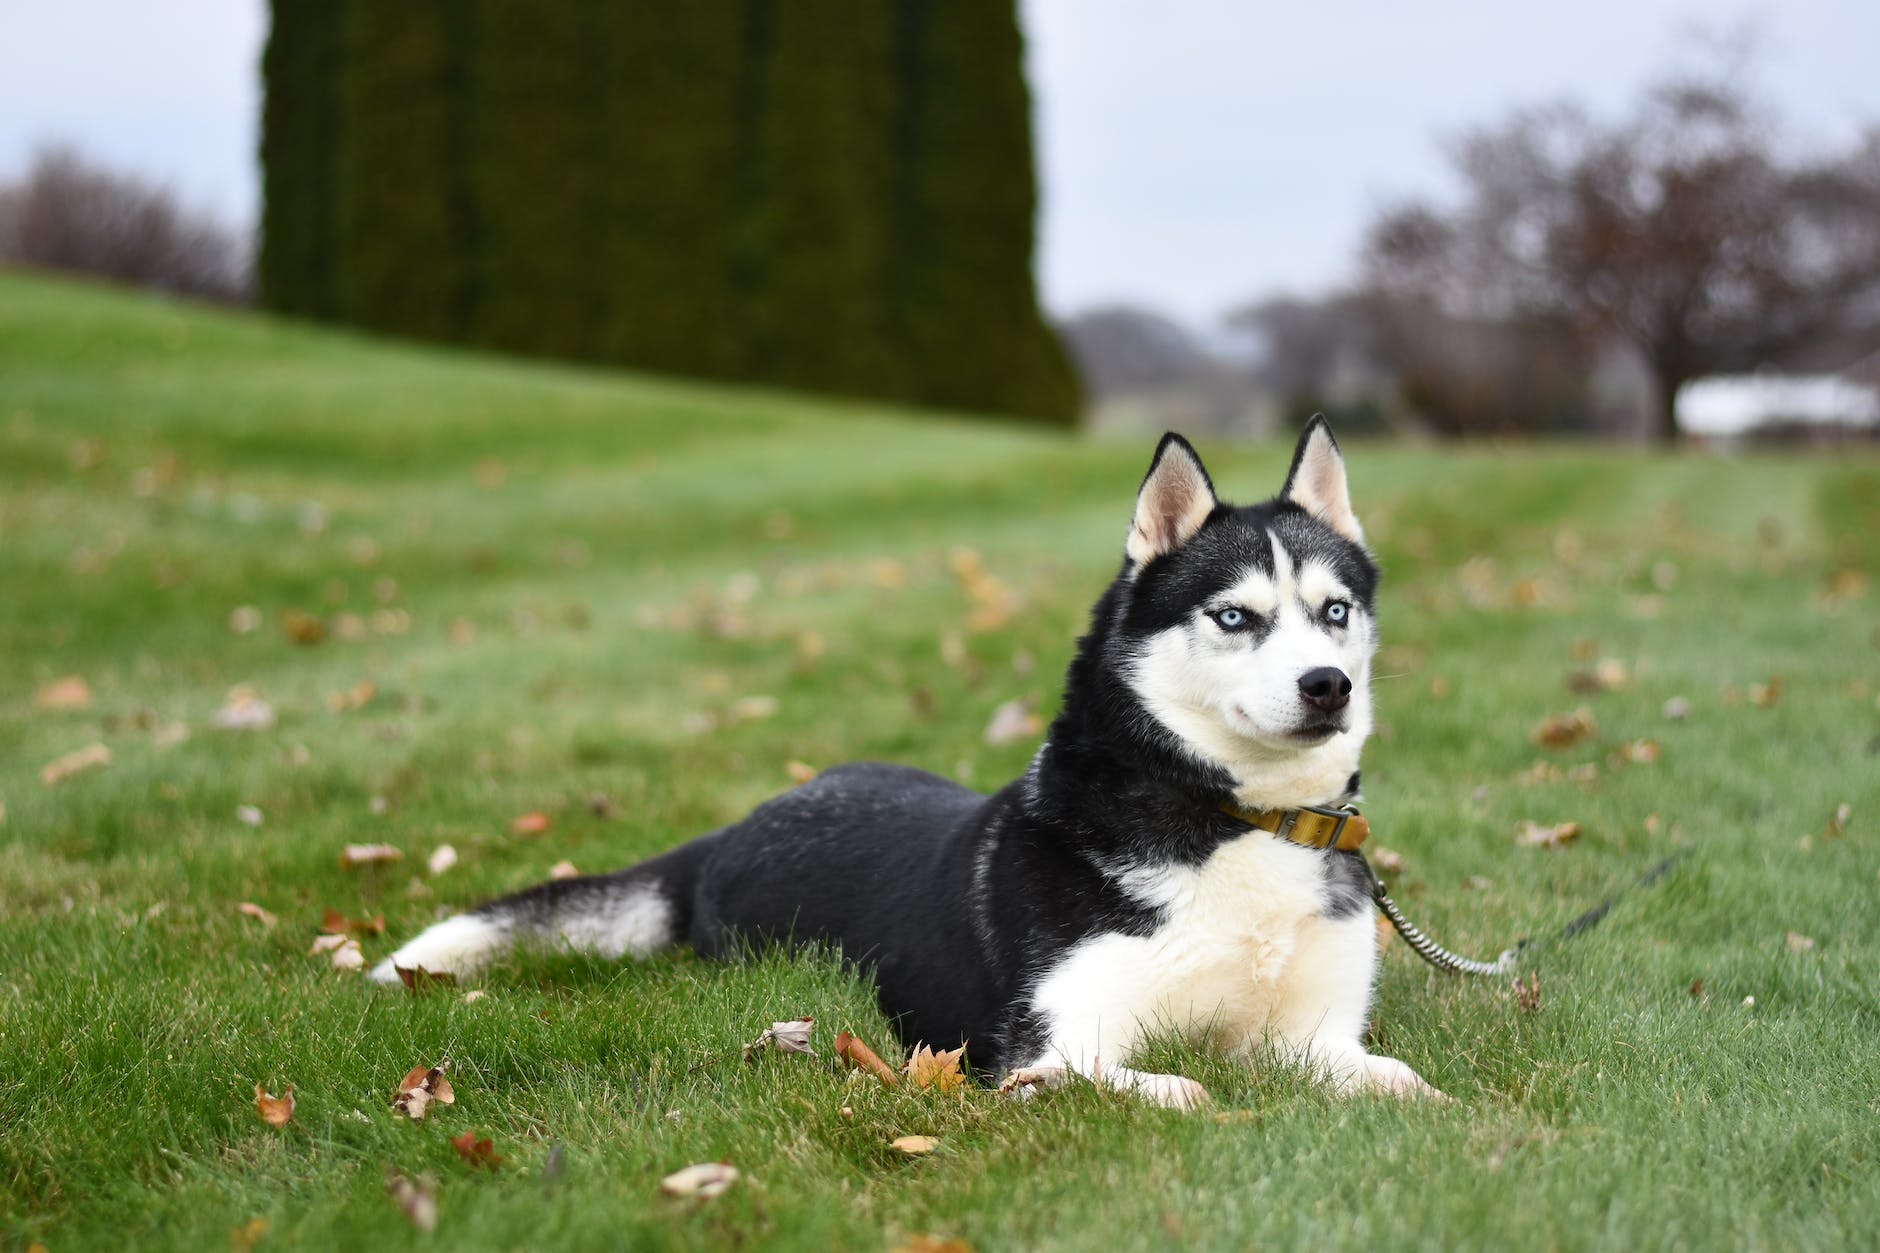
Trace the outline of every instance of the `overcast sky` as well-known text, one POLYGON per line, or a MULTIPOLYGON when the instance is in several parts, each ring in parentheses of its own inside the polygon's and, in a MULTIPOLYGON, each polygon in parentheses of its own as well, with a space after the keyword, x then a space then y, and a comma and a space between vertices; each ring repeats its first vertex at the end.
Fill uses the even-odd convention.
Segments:
MULTIPOLYGON (((1280 289, 1308 295, 1341 281, 1368 216, 1384 200, 1445 185, 1438 137, 1523 103, 1572 94, 1599 108, 1617 108, 1657 69, 1686 54, 1697 22, 1750 15, 1763 36, 1762 84, 1797 132, 1833 142, 1880 118, 1880 4, 1873 0, 1789 0, 1741 10, 1687 0, 1583 0, 1567 6, 1448 0, 1340 0, 1310 5, 1241 0, 1021 0, 1028 31, 1044 196, 1039 274, 1048 305, 1058 314, 1116 300, 1148 304, 1200 324, 1242 301, 1280 289)), ((16 173, 40 142, 67 138, 100 159, 156 176, 232 221, 252 222, 257 200, 258 61, 267 25, 265 0, 94 0, 50 5, 7 0, 0 21, 0 172, 16 173)))

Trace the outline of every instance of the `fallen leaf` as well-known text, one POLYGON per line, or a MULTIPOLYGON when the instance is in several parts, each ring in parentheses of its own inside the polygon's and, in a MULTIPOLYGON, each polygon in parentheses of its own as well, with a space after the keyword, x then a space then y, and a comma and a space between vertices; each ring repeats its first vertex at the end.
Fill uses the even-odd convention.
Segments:
POLYGON ((334 968, 341 970, 360 970, 366 965, 362 949, 357 940, 344 935, 324 934, 316 938, 308 955, 330 954, 329 959, 334 968))
POLYGON ((1622 689, 1629 683, 1629 670, 1621 660, 1606 657, 1592 667, 1571 672, 1568 677, 1568 687, 1577 694, 1594 695, 1622 689))
POLYGON ((1703 998, 1705 991, 1705 980, 1701 977, 1694 980, 1689 987, 1689 995, 1693 998, 1703 998))
POLYGON ((1634 764, 1655 764, 1660 758, 1660 744, 1654 740, 1638 740, 1628 742, 1620 746, 1615 755, 1620 762, 1634 764))
POLYGON ((1043 720, 1031 710, 1029 702, 1024 700, 1010 700, 999 706, 995 711, 984 733, 985 742, 993 746, 1002 746, 1032 739, 1041 734, 1044 728, 1043 720))
POLYGON ((775 1022, 744 1048, 743 1055, 747 1062, 753 1061, 758 1052, 771 1049, 786 1053, 815 1054, 810 1042, 814 1020, 810 1016, 792 1020, 775 1022))
POLYGON ((899 1080, 895 1072, 862 1040, 846 1030, 838 1034, 834 1042, 834 1050, 837 1056, 852 1069, 868 1069, 890 1087, 898 1086, 899 1080))
POLYGON ((1541 1007, 1541 989, 1538 974, 1531 974, 1525 982, 1518 976, 1512 980, 1512 990, 1517 1007, 1521 1013, 1530 1014, 1538 1012, 1541 1007))
POLYGON ((341 869, 352 869, 360 865, 379 864, 400 861, 404 855, 401 850, 388 844, 350 844, 345 846, 340 859, 341 869))
POLYGON ((618 808, 608 796, 603 793, 597 792, 590 794, 587 804, 590 813, 595 817, 603 821, 613 821, 619 814, 618 808))
POLYGON ((890 1146, 906 1155, 922 1155, 930 1153, 936 1148, 939 1142, 937 1138, 923 1135, 909 1135, 899 1137, 890 1142, 890 1146))
POLYGON ((275 1097, 267 1093, 260 1083, 255 1088, 255 1103, 258 1115, 265 1122, 277 1128, 285 1126, 292 1118, 295 1107, 293 1085, 288 1085, 281 1097, 275 1097))
POLYGON ((266 1218, 257 1217, 238 1227, 232 1228, 230 1240, 231 1253, 246 1253, 254 1248, 267 1233, 270 1225, 266 1218))
POLYGON ((282 628, 288 639, 299 645, 310 646, 322 643, 327 636, 327 628, 323 618, 295 609, 288 609, 282 613, 281 622, 282 628))
POLYGON ((817 777, 818 771, 813 767, 799 760, 791 760, 786 763, 785 772, 790 779, 798 785, 807 784, 817 777))
POLYGON ((239 912, 260 921, 266 929, 271 929, 278 923, 278 917, 264 908, 253 902, 241 902, 238 906, 239 912))
POLYGON ((434 875, 441 874, 455 866, 459 859, 457 852, 450 844, 444 844, 435 849, 428 860, 429 871, 434 875))
POLYGON ((451 1145, 469 1165, 493 1169, 502 1164, 505 1159, 493 1150, 493 1142, 490 1138, 477 1139, 473 1129, 449 1140, 451 1145))
POLYGON ((353 919, 332 908, 324 910, 321 927, 324 932, 338 934, 352 934, 362 936, 382 935, 386 933, 386 920, 382 914, 369 919, 353 919))
POLYGON ((532 837, 546 833, 552 827, 552 820, 546 813, 535 811, 517 816, 510 824, 511 833, 519 836, 532 837))
POLYGON ((925 1234, 917 1234, 906 1243, 897 1247, 891 1253, 974 1253, 972 1245, 963 1239, 955 1238, 946 1238, 925 1234))
POLYGON ((1687 720, 1691 712, 1691 703, 1687 698, 1680 696, 1675 696, 1666 700, 1661 708, 1661 716, 1668 720, 1675 721, 1687 720))
POLYGON ((1790 930, 1786 935, 1786 946, 1791 953, 1802 953, 1810 951, 1815 948, 1816 942, 1812 937, 1790 930))
POLYGON ((1372 851, 1369 859, 1371 864, 1379 873, 1389 875, 1401 875, 1407 868, 1407 863, 1403 855, 1387 848, 1379 847, 1372 851))
POLYGON ((1552 716, 1539 723, 1531 733, 1530 738, 1545 747, 1556 749, 1569 747, 1596 734, 1597 727, 1591 711, 1584 706, 1568 714, 1552 716))
POLYGON ((406 988, 414 993, 422 992, 434 985, 455 985, 455 975, 446 971, 433 972, 421 967, 405 967, 394 964, 393 970, 406 988))
POLYGON ((366 679, 348 689, 329 693, 326 699, 329 710, 336 714, 354 711, 363 707, 375 697, 378 690, 375 683, 366 679))
POLYGON ((427 1175, 414 1182, 401 1172, 394 1170, 388 1176, 387 1189, 406 1216, 420 1231, 428 1233, 435 1229, 437 1221, 436 1183, 427 1175))
POLYGON ((252 805, 245 804, 237 806, 236 817, 241 822, 252 827, 260 827, 264 821, 264 813, 257 807, 252 805))
POLYGON ((722 1162, 707 1162, 686 1167, 665 1177, 660 1184, 661 1190, 670 1195, 681 1197, 697 1197, 707 1199, 718 1196, 739 1179, 741 1173, 734 1167, 722 1162))
POLYGON ((82 676, 70 675, 53 681, 39 688, 35 697, 35 705, 41 712, 67 712, 87 709, 92 704, 92 692, 86 680, 82 676))
POLYGON ((575 865, 571 861, 564 859, 551 867, 548 873, 549 880, 564 880, 579 877, 580 873, 575 865))
POLYGON ((1838 805, 1823 833, 1824 838, 1832 839, 1844 834, 1851 820, 1852 810, 1851 804, 1845 802, 1838 805))
POLYGON ((109 749, 103 743, 94 743, 60 757, 41 768, 40 779, 45 786, 56 786, 79 774, 108 766, 112 759, 109 749))
POLYGON ((1755 707, 1766 709, 1775 707, 1781 700, 1784 690, 1784 679, 1780 676, 1775 676, 1765 683, 1751 684, 1748 690, 1748 698, 1755 707))
POLYGON ((735 702, 730 710, 729 721, 733 724, 744 722, 765 720, 773 716, 779 711, 780 703, 776 697, 768 695, 755 695, 742 698, 735 702))
POLYGON ((1563 822, 1550 827, 1524 819, 1514 839, 1518 845, 1526 847, 1561 848, 1578 837, 1581 832, 1581 824, 1577 822, 1563 822))
POLYGON ((484 989, 474 989, 465 993, 462 999, 464 1004, 473 1004, 487 996, 487 991, 484 989))
POLYGON ((905 1075, 916 1088, 935 1089, 942 1093, 960 1091, 966 1081, 960 1063, 964 1051, 963 1047, 949 1051, 935 1052, 922 1043, 916 1046, 904 1070, 905 1075))
POLYGON ((417 1065, 401 1080, 392 1104, 393 1109, 415 1121, 422 1121, 433 1104, 449 1105, 454 1103, 454 1091, 445 1074, 448 1064, 447 1059, 434 1066, 417 1065))
POLYGON ((260 609, 252 605, 241 605, 231 610, 228 616, 228 627, 234 634, 247 635, 260 628, 265 620, 260 609))
POLYGON ((239 731, 267 730, 276 724, 275 712, 269 703, 262 699, 253 685, 243 684, 230 690, 222 706, 211 718, 212 725, 219 729, 239 731))

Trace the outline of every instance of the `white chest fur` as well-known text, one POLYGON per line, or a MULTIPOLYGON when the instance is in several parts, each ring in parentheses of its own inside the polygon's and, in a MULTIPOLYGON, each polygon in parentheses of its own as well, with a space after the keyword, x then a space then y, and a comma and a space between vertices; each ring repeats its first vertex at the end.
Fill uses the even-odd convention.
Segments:
POLYGON ((1150 936, 1104 935, 1075 945, 1037 986, 1032 1002, 1049 1026, 1051 1061, 1077 1068, 1121 1062, 1146 1033, 1171 1029, 1207 1045, 1245 1053, 1269 1039, 1286 1045, 1331 1035, 1356 1040, 1363 1031, 1376 959, 1374 924, 1366 911, 1339 920, 1324 918, 1324 854, 1256 832, 1223 845, 1200 867, 1164 866, 1124 870, 1115 877, 1134 898, 1163 910, 1164 924, 1150 936))

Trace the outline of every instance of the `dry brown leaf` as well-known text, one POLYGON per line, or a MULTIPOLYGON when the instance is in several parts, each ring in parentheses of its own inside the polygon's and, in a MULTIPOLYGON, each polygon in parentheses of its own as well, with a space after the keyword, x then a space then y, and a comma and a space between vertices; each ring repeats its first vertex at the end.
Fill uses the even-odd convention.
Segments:
POLYGON ((1851 804, 1844 802, 1839 804, 1823 832, 1824 838, 1830 839, 1838 837, 1845 833, 1851 820, 1852 812, 1851 804))
POLYGON ((267 1093, 263 1085, 257 1084, 255 1088, 255 1105, 260 1119, 274 1127, 284 1127, 292 1118, 295 1107, 294 1089, 289 1084, 281 1097, 275 1097, 267 1093))
POLYGON ((457 852, 449 843, 439 846, 431 855, 428 861, 429 870, 434 875, 441 874, 455 866, 459 859, 457 852))
POLYGON ((348 936, 335 934, 324 934, 316 938, 308 955, 317 955, 323 952, 328 953, 330 962, 335 969, 349 971, 363 969, 366 963, 363 953, 358 941, 348 936))
POLYGON ((278 922, 277 916, 254 902, 242 902, 237 906, 240 913, 260 921, 265 928, 272 929, 278 922))
POLYGON ((401 1172, 394 1170, 388 1176, 387 1189, 406 1216, 420 1231, 428 1233, 435 1229, 437 1222, 436 1184, 428 1175, 422 1176, 415 1182, 401 1172))
POLYGON ((402 860, 404 855, 399 848, 386 844, 350 844, 344 847, 340 860, 341 869, 351 869, 363 865, 391 863, 402 860))
POLYGON ((963 1239, 941 1237, 928 1234, 917 1234, 906 1243, 897 1247, 892 1253, 974 1253, 972 1245, 963 1239))
POLYGON ((378 689, 375 683, 366 679, 348 689, 329 693, 326 699, 329 710, 337 714, 358 710, 370 702, 377 694, 378 689))
POLYGON ((435 985, 455 985, 455 975, 449 972, 433 972, 421 967, 405 967, 394 964, 394 971, 406 988, 415 994, 426 990, 435 985))
POLYGON ((739 1179, 740 1173, 735 1167, 723 1162, 707 1162, 686 1167, 663 1178, 660 1184, 661 1190, 672 1196, 708 1199, 720 1195, 739 1179))
POLYGON ((1626 742, 1620 746, 1614 755, 1619 762, 1629 764, 1656 764, 1660 758, 1660 746, 1658 741, 1646 739, 1626 742))
POLYGON ((230 690, 222 706, 211 718, 212 725, 219 729, 239 731, 254 731, 270 729, 276 724, 276 715, 271 705, 260 697, 256 688, 250 684, 241 684, 230 690))
POLYGON ((1403 855, 1388 848, 1378 847, 1370 853, 1369 861, 1378 873, 1388 875, 1400 875, 1407 870, 1407 862, 1403 855))
POLYGON ((87 682, 82 676, 70 675, 55 680, 39 688, 35 697, 35 707, 42 712, 68 712, 86 709, 92 704, 92 692, 87 682))
POLYGON ((465 993, 462 999, 464 1004, 473 1004, 487 996, 487 991, 484 989, 474 989, 465 993))
POLYGON ((1028 701, 1020 699, 1005 702, 996 709, 984 733, 985 742, 993 746, 1002 746, 1032 739, 1043 733, 1044 721, 1032 710, 1028 701))
POLYGON ((382 914, 369 919, 353 919, 332 908, 324 910, 321 928, 323 932, 338 934, 352 934, 362 936, 384 935, 386 931, 386 920, 382 914))
POLYGON ((112 759, 109 749, 102 743, 93 743, 83 748, 59 757, 42 768, 40 778, 45 787, 55 786, 78 774, 108 766, 112 759))
POLYGON ((1602 658, 1593 667, 1572 671, 1568 677, 1568 687, 1577 694, 1594 695, 1622 689, 1628 685, 1630 678, 1628 669, 1624 662, 1614 658, 1602 658))
POLYGON ((1767 709, 1775 707, 1780 701, 1783 695, 1785 684, 1782 676, 1775 676, 1765 683, 1751 684, 1748 690, 1748 698, 1755 707, 1767 709))
POLYGON ((564 880, 579 877, 579 871, 572 861, 564 859, 553 865, 548 872, 548 879, 553 880, 564 880))
POLYGON ((327 627, 323 618, 295 609, 288 609, 283 612, 281 618, 282 630, 291 642, 305 646, 321 644, 327 636, 327 627))
POLYGON ((1541 988, 1538 974, 1530 974, 1525 982, 1518 976, 1512 980, 1512 990, 1518 1010, 1529 1015, 1538 1012, 1541 1007, 1541 988))
POLYGON ((818 771, 813 767, 799 760, 791 760, 785 763, 785 771, 789 778, 799 786, 810 782, 817 777, 818 771))
POLYGON ((1584 706, 1568 714, 1552 716, 1539 723, 1530 734, 1530 738, 1547 748, 1560 749, 1572 746, 1596 734, 1597 726, 1591 711, 1584 706))
POLYGON ((933 1152, 939 1142, 937 1138, 923 1135, 908 1135, 899 1137, 890 1142, 890 1146, 906 1155, 923 1155, 933 1152))
POLYGON ((1785 940, 1788 950, 1793 953, 1802 953, 1810 951, 1815 948, 1816 942, 1812 937, 1790 930, 1786 935, 1785 940))
POLYGON ((744 1048, 743 1055, 747 1062, 754 1061, 758 1052, 771 1049, 786 1053, 815 1054, 810 1042, 814 1020, 810 1017, 802 1017, 792 1020, 775 1022, 744 1048))
POLYGON ((834 1042, 835 1054, 852 1069, 868 1069, 890 1087, 898 1086, 899 1079, 894 1070, 890 1067, 864 1042, 847 1030, 838 1034, 834 1042))
POLYGON ((1548 826, 1536 823, 1530 820, 1524 820, 1514 838, 1519 846, 1555 849, 1564 847, 1579 836, 1582 828, 1580 823, 1570 821, 1548 826))
POLYGON ((246 1253, 254 1248, 267 1233, 270 1225, 266 1218, 257 1217, 231 1230, 230 1243, 231 1253, 246 1253))
POLYGON ((449 1140, 451 1145, 469 1165, 493 1169, 501 1165, 505 1159, 494 1151, 492 1140, 488 1138, 478 1139, 473 1129, 449 1140))
POLYGON ((454 1091, 445 1073, 448 1065, 447 1060, 433 1066, 416 1065, 401 1081, 392 1104, 394 1110, 416 1121, 422 1121, 433 1104, 449 1105, 454 1103, 454 1091))
POLYGON ((545 812, 533 811, 517 816, 510 824, 510 830, 513 835, 528 837, 538 836, 549 831, 552 825, 552 819, 545 812))
POLYGON ((916 1088, 937 1090, 942 1093, 962 1091, 965 1081, 960 1062, 964 1051, 963 1047, 949 1051, 935 1052, 922 1043, 916 1046, 904 1070, 906 1077, 916 1088))

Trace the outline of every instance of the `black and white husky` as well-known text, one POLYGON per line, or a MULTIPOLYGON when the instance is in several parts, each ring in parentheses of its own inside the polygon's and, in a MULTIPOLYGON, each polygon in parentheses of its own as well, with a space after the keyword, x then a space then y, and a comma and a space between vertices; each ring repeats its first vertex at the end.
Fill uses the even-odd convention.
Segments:
POLYGON ((1409 1066, 1363 1047, 1378 951, 1366 868, 1348 852, 1310 847, 1255 825, 1266 814, 1314 816, 1357 799, 1360 750, 1373 725, 1369 686, 1377 573, 1350 501, 1343 458, 1327 425, 1316 419, 1300 440, 1279 496, 1248 508, 1222 504, 1194 448, 1174 433, 1163 437, 1139 493, 1120 573, 1097 603, 1068 675, 1063 708, 1024 776, 989 797, 923 771, 885 764, 844 765, 760 806, 744 820, 617 873, 547 883, 431 926, 372 973, 390 983, 400 968, 464 975, 516 942, 544 941, 612 957, 640 957, 681 942, 714 957, 743 941, 829 944, 870 972, 903 1040, 966 1046, 977 1071, 1026 1086, 1083 1077, 1180 1108, 1208 1099, 1192 1079, 1130 1069, 1130 1053, 1149 1032, 1170 1030, 1249 1059, 1272 1056, 1320 1071, 1344 1091, 1433 1092, 1409 1066))

